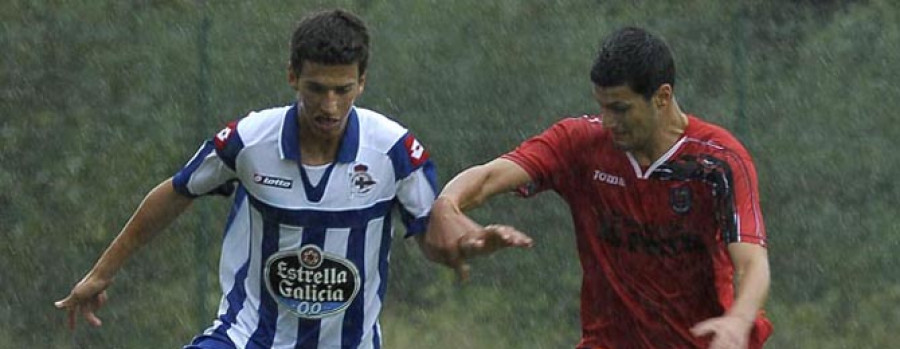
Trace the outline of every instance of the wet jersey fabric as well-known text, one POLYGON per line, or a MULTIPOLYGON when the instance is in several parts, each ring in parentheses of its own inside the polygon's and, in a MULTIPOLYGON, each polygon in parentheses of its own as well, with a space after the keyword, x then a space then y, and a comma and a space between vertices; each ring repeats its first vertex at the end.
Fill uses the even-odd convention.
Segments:
POLYGON ((389 250, 393 234, 392 215, 398 212, 408 236, 424 232, 437 188, 435 169, 426 150, 404 127, 373 111, 355 107, 351 109, 335 161, 325 166, 309 167, 300 163, 298 105, 255 112, 229 125, 204 145, 172 179, 177 192, 191 196, 214 194, 233 195, 233 202, 223 239, 218 276, 223 293, 215 322, 194 344, 201 348, 204 343, 230 343, 239 348, 381 348, 381 332, 378 320, 386 292, 389 250))
MULTIPOLYGON (((578 348, 704 348, 710 340, 694 338, 688 330, 703 320, 723 315, 734 301, 733 267, 727 251, 727 244, 741 242, 766 246, 767 238, 759 203, 756 172, 750 156, 737 140, 723 129, 691 115, 684 134, 670 150, 648 168, 642 168, 631 154, 616 148, 610 132, 602 127, 600 115, 563 119, 541 134, 525 142, 503 157, 516 163, 530 175, 532 182, 520 190, 526 197, 545 190, 555 190, 569 205, 573 219, 579 256, 583 272, 581 299, 582 338, 578 348)), ((759 348, 771 332, 771 325, 761 311, 751 335, 750 348, 759 348)))

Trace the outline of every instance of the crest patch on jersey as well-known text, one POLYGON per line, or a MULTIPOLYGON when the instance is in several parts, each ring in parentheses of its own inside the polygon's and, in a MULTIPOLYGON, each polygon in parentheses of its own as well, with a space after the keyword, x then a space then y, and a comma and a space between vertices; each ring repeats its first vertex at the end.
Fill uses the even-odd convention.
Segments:
POLYGON ((351 193, 355 196, 364 196, 372 192, 377 183, 368 171, 369 167, 362 163, 358 163, 352 166, 350 176, 350 185, 351 193))
POLYGON ((686 214, 690 209, 692 204, 692 200, 691 192, 689 187, 685 185, 681 186, 670 188, 669 199, 670 204, 673 210, 674 211, 679 214, 686 214))
POLYGON ((352 262, 344 258, 325 253, 317 245, 306 245, 297 250, 277 252, 266 261, 265 278, 266 286, 272 297, 281 305, 300 318, 317 319, 337 314, 346 310, 355 298, 360 288, 361 282, 359 271, 352 262))
POLYGON ((408 134, 404 142, 406 148, 409 156, 410 162, 414 168, 420 167, 423 163, 429 159, 429 153, 424 147, 412 134, 408 134))

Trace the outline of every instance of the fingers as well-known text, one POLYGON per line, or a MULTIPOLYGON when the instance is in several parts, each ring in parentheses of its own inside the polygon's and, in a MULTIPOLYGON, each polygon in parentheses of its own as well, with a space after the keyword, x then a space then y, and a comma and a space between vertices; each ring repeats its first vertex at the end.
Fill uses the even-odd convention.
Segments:
POLYGON ((67 327, 71 330, 69 331, 73 331, 75 330, 76 318, 76 313, 75 309, 69 308, 67 310, 67 322, 68 326, 67 327))
POLYGON ((690 329, 691 333, 696 337, 700 337, 708 335, 714 333, 714 324, 709 320, 701 322, 696 325, 690 329))
POLYGON ((57 309, 64 309, 67 313, 67 327, 71 330, 75 329, 79 311, 86 321, 93 326, 98 327, 102 325, 102 321, 94 312, 100 308, 107 302, 107 296, 105 290, 91 299, 84 301, 79 301, 71 294, 62 300, 55 302, 54 305, 57 309))
POLYGON ((102 321, 95 315, 93 307, 82 307, 81 311, 83 316, 88 323, 95 327, 99 327, 102 325, 102 321))
POLYGON ((70 330, 74 330, 75 326, 75 310, 72 305, 73 299, 71 294, 64 299, 54 302, 54 306, 58 309, 66 310, 67 314, 67 326, 70 330))
POLYGON ((487 234, 488 232, 488 237, 493 237, 499 239, 502 247, 518 247, 529 248, 533 246, 533 240, 526 234, 510 226, 502 225, 487 225, 484 229, 487 234))

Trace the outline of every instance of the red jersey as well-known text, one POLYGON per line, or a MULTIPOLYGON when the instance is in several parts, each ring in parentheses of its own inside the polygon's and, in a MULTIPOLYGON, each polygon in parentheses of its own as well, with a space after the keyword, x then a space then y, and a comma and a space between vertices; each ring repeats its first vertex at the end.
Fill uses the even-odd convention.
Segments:
MULTIPOLYGON (((750 156, 741 144, 726 130, 691 116, 684 134, 664 155, 649 167, 643 169, 630 154, 615 147, 610 132, 602 127, 600 116, 564 119, 504 156, 526 170, 533 182, 522 193, 529 195, 545 190, 555 190, 567 202, 572 213, 583 276, 581 295, 582 338, 578 348, 703 348, 709 346, 709 338, 696 338, 688 330, 701 321, 723 315, 734 301, 733 266, 726 247, 729 243, 742 242, 766 246, 766 233, 760 208, 756 172, 750 156)), ((759 348, 771 332, 771 325, 760 311, 750 338, 750 348, 759 348)))

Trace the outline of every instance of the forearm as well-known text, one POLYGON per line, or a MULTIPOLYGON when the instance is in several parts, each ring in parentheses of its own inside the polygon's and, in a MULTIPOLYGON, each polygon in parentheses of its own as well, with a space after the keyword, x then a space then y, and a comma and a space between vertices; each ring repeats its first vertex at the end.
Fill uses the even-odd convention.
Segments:
POLYGON ((443 209, 450 209, 455 213, 471 209, 480 205, 492 194, 485 192, 483 183, 488 182, 490 175, 484 164, 470 168, 462 172, 450 181, 444 188, 436 201, 435 206, 442 206, 443 209))
POLYGON ((762 307, 767 297, 770 285, 770 273, 767 256, 757 256, 745 262, 743 266, 739 266, 736 270, 737 286, 737 296, 734 303, 726 314, 736 316, 749 321, 754 321, 758 312, 762 307))
POLYGON ((192 199, 175 192, 170 179, 161 183, 148 193, 133 215, 102 255, 87 276, 110 281, 122 266, 133 254, 174 221, 191 203, 192 199))
POLYGON ((511 161, 500 158, 486 164, 472 167, 460 173, 447 184, 439 196, 436 205, 448 206, 456 213, 469 210, 481 205, 484 201, 497 194, 510 191, 530 180, 527 173, 520 167, 511 161))

